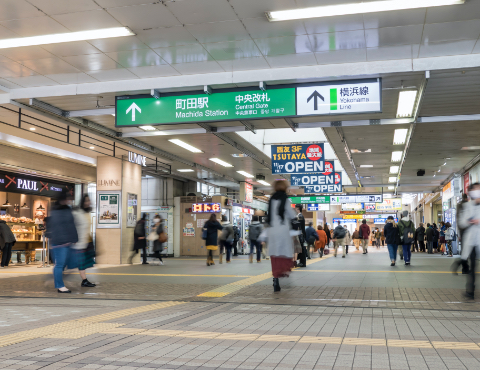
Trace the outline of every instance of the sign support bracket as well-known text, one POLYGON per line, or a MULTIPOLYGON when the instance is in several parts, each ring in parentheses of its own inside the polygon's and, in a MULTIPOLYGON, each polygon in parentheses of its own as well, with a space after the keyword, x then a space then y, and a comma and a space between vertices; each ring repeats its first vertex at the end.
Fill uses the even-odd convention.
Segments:
POLYGON ((240 121, 240 123, 241 123, 245 126, 246 130, 248 130, 255 134, 256 134, 255 127, 253 124, 248 121, 240 121))

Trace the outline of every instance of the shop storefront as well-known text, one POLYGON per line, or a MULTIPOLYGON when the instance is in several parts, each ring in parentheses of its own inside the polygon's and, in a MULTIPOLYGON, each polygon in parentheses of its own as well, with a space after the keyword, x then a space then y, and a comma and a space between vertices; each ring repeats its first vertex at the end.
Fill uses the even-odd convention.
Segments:
POLYGON ((43 178, 39 178, 22 174, 0 171, 0 219, 6 221, 8 226, 12 229, 17 241, 14 246, 13 251, 13 262, 30 264, 41 259, 41 252, 43 248, 43 243, 44 221, 48 214, 51 208, 51 203, 64 189, 74 196, 75 184, 71 183, 63 183, 43 178))

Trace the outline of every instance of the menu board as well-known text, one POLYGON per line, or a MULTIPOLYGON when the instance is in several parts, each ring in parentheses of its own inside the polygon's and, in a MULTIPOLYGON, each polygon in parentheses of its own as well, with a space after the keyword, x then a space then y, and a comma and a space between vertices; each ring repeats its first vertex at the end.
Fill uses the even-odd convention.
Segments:
POLYGON ((102 228, 120 228, 121 224, 120 221, 121 217, 120 213, 121 195, 121 191, 99 191, 97 195, 97 227, 102 228))

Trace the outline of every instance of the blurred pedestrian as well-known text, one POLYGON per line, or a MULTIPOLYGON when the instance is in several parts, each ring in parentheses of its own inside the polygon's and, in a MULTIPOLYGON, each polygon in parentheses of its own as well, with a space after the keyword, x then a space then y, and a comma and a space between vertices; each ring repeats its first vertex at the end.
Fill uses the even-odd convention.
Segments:
POLYGON ((358 229, 355 229, 355 230, 352 236, 354 244, 356 248, 356 250, 359 250, 361 240, 360 238, 358 229))
POLYGON ((399 231, 397 225, 394 220, 394 216, 388 216, 387 220, 387 224, 385 225, 384 232, 388 250, 391 262, 391 266, 395 266, 396 262, 397 252, 399 241, 399 231))
POLYGON ((297 260, 299 260, 299 264, 295 267, 306 267, 306 260, 308 256, 307 250, 305 244, 306 237, 305 224, 305 219, 302 213, 304 207, 300 204, 295 205, 296 218, 292 222, 292 229, 300 231, 300 234, 294 238, 294 250, 296 254, 294 263, 296 264, 297 260))
POLYGON ((380 230, 377 228, 375 233, 376 245, 377 249, 379 249, 380 248, 381 234, 380 230))
POLYGON ((418 244, 420 253, 421 252, 425 252, 425 238, 426 230, 423 225, 423 223, 420 223, 418 228, 416 230, 416 240, 418 244))
POLYGON ((438 251, 440 251, 442 253, 446 252, 446 246, 445 231, 447 228, 445 222, 441 221, 439 225, 439 234, 440 232, 438 251))
POLYGON ((95 287, 96 285, 87 280, 86 269, 94 266, 95 252, 91 230, 91 204, 89 196, 85 194, 82 198, 79 207, 74 210, 73 213, 75 225, 79 239, 77 243, 73 245, 73 253, 75 254, 79 271, 82 280, 81 287, 95 287))
POLYGON ((404 211, 402 214, 402 218, 398 224, 400 239, 402 243, 403 249, 403 255, 404 261, 406 266, 410 265, 411 255, 411 246, 414 240, 414 236, 415 228, 413 222, 410 220, 408 211, 404 211))
POLYGON ((315 242, 318 241, 319 238, 317 232, 313 227, 313 222, 310 222, 308 227, 306 229, 306 236, 307 250, 310 256, 311 251, 310 250, 310 249, 315 247, 315 242))
POLYGON ((255 246, 256 254, 256 260, 259 264, 261 261, 262 243, 258 240, 263 230, 263 226, 260 224, 258 215, 254 215, 252 218, 252 221, 249 227, 250 252, 249 259, 250 263, 253 263, 253 249, 255 246))
POLYGON ((440 249, 439 245, 439 241, 440 235, 439 230, 436 224, 434 223, 433 222, 432 227, 434 233, 433 240, 433 253, 437 253, 440 249))
POLYGON ((346 225, 344 225, 345 231, 346 229, 346 234, 344 240, 344 247, 346 251, 346 254, 350 253, 349 252, 349 246, 352 241, 352 237, 351 234, 346 225))
POLYGON ((381 239, 382 247, 386 246, 385 245, 385 240, 386 238, 384 233, 384 229, 381 229, 380 233, 381 235, 381 239))
POLYGON ((4 220, 0 220, 0 248, 2 253, 1 264, 1 268, 9 267, 8 266, 11 259, 12 249, 16 241, 16 239, 13 233, 9 227, 4 220))
MULTIPOLYGON (((330 246, 330 242, 332 238, 332 235, 327 223, 325 223, 324 229, 325 235, 326 233, 327 239, 326 248, 329 248, 330 246)), ((333 249, 333 246, 332 247, 333 249)))
POLYGON ((455 230, 454 230, 449 222, 448 221, 445 225, 446 229, 445 230, 445 234, 446 252, 448 256, 449 257, 453 257, 453 252, 452 243, 455 237, 455 230))
POLYGON ((240 232, 239 228, 235 225, 233 227, 234 232, 233 247, 233 256, 238 256, 238 249, 237 247, 240 236, 240 232))
POLYGON ((361 239, 362 244, 363 254, 367 254, 368 252, 368 244, 370 233, 370 228, 366 223, 366 219, 363 219, 359 229, 359 235, 361 239))
POLYGON ((222 225, 223 229, 219 239, 219 243, 221 248, 219 255, 219 262, 221 265, 223 258, 223 250, 227 251, 226 252, 226 263, 231 263, 232 248, 234 237, 234 230, 232 224, 228 220, 226 214, 221 216, 222 221, 222 225))
POLYGON ((334 230, 334 257, 338 256, 337 255, 338 249, 339 246, 343 246, 343 253, 342 258, 346 258, 346 249, 345 245, 346 229, 342 226, 341 225, 339 220, 337 227, 334 230))
POLYGON ((154 257, 159 259, 159 265, 164 265, 164 263, 161 255, 164 249, 164 245, 166 237, 166 235, 164 232, 163 221, 160 215, 156 214, 158 215, 155 215, 154 220, 155 225, 154 226, 157 237, 153 242, 153 245, 154 257))
POLYGON ((128 263, 132 264, 133 257, 141 250, 142 252, 142 259, 143 257, 142 264, 144 265, 149 264, 147 261, 147 245, 145 225, 146 217, 146 213, 142 213, 142 219, 138 220, 134 230, 134 242, 133 249, 132 253, 128 259, 128 263))
POLYGON ((59 293, 72 293, 69 289, 65 287, 63 280, 63 272, 66 268, 73 269, 77 267, 75 255, 72 251, 72 245, 78 242, 79 240, 71 207, 72 200, 72 196, 68 193, 66 189, 63 189, 57 201, 51 209, 50 216, 46 218, 46 236, 50 239, 51 249, 55 264, 53 271, 54 281, 55 287, 59 293))
POLYGON ((216 218, 216 214, 212 213, 208 221, 204 225, 204 229, 206 232, 206 239, 205 237, 206 248, 208 251, 207 262, 207 266, 215 265, 213 258, 213 251, 216 251, 218 248, 218 231, 223 229, 222 225, 218 222, 216 218))
POLYGON ((284 277, 288 277, 292 267, 293 249, 293 240, 290 233, 291 227, 291 221, 297 217, 291 206, 291 202, 286 193, 289 186, 287 180, 276 180, 273 185, 275 193, 270 197, 267 218, 267 223, 269 226, 267 230, 269 249, 269 254, 271 258, 273 281, 274 292, 279 292, 281 289, 279 282, 279 278, 284 277))
POLYGON ((315 243, 315 251, 319 251, 319 257, 322 258, 323 256, 325 247, 328 245, 328 241, 327 234, 323 229, 321 225, 317 225, 317 233, 318 239, 315 243))
POLYGON ((432 225, 429 223, 427 223, 427 228, 425 233, 427 244, 427 248, 428 254, 433 254, 433 247, 435 232, 432 225))

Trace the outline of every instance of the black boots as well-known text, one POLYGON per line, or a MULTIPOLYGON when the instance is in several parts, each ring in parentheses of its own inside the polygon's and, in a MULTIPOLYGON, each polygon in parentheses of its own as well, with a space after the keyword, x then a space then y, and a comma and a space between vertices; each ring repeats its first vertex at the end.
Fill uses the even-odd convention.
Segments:
POLYGON ((81 284, 82 287, 94 287, 97 285, 90 282, 86 279, 84 279, 81 284))
POLYGON ((274 292, 278 292, 282 289, 281 288, 279 284, 279 279, 277 278, 273 278, 273 282, 274 292))

